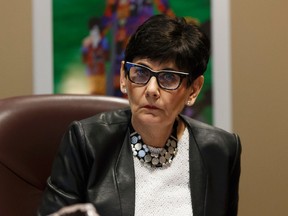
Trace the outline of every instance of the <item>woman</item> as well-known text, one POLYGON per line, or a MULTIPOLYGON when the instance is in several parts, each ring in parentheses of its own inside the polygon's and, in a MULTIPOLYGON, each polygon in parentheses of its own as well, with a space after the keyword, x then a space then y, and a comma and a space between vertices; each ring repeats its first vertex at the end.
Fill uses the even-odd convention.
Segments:
POLYGON ((113 215, 189 215, 200 216, 237 215, 241 145, 238 136, 189 118, 180 114, 185 105, 192 106, 197 98, 204 81, 203 74, 206 68, 209 57, 209 43, 207 39, 194 24, 189 24, 182 18, 172 18, 162 15, 156 15, 147 20, 132 36, 127 45, 125 53, 125 58, 121 66, 121 76, 120 81, 121 91, 127 95, 131 108, 102 114, 80 121, 74 122, 65 135, 54 163, 52 172, 39 211, 39 215, 45 215, 55 212, 62 207, 78 203, 93 203, 100 216, 113 215))

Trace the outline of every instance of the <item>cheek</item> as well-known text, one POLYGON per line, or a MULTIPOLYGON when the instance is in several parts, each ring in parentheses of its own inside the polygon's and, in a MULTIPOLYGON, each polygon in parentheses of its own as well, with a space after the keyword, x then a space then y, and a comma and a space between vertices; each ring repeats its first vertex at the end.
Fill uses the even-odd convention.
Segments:
POLYGON ((128 86, 127 91, 128 91, 127 95, 128 93, 128 99, 131 105, 134 105, 139 103, 139 101, 143 95, 143 88, 140 88, 134 87, 130 84, 126 85, 128 86))
POLYGON ((174 95, 170 95, 169 100, 168 98, 165 102, 167 110, 170 110, 169 114, 170 113, 175 113, 177 115, 182 112, 183 109, 185 105, 185 98, 187 97, 183 97, 183 94, 182 96, 178 94, 174 95))
POLYGON ((175 100, 175 105, 174 110, 179 114, 184 108, 185 104, 183 100, 184 99, 178 99, 180 100, 175 100))
POLYGON ((174 95, 173 100, 174 105, 175 103, 175 108, 179 113, 182 112, 186 105, 188 100, 189 100, 190 95, 190 91, 189 91, 185 88, 181 89, 177 94, 174 95))

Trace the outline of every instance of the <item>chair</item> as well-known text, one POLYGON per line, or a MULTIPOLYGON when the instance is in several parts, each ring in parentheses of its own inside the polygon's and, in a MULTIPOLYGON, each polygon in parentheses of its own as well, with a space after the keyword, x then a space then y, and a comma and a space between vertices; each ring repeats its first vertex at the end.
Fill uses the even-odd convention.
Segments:
POLYGON ((46 185, 46 181, 50 173, 52 162, 55 155, 62 136, 70 123, 74 120, 79 120, 101 112, 129 106, 127 100, 120 98, 105 96, 79 95, 32 95, 27 96, 14 97, 0 100, 0 215, 7 216, 31 216, 36 215, 36 211, 40 203, 42 194, 46 185))

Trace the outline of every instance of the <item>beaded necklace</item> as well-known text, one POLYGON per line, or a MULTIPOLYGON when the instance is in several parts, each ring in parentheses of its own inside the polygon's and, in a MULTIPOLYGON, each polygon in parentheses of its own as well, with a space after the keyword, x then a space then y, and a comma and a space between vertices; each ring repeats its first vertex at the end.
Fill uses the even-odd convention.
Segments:
POLYGON ((156 167, 162 167, 170 165, 177 152, 177 145, 178 141, 177 136, 177 129, 178 123, 176 119, 173 126, 172 134, 171 132, 171 134, 167 140, 164 147, 159 149, 161 150, 159 151, 151 152, 148 145, 143 142, 141 135, 136 132, 132 126, 132 124, 130 124, 130 141, 133 153, 133 155, 139 159, 145 166, 156 167))

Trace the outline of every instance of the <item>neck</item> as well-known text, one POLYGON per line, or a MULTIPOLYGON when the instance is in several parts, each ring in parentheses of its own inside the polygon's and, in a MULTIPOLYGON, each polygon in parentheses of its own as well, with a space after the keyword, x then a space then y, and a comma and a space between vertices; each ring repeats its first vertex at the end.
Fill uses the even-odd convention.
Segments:
MULTIPOLYGON (((173 126, 174 122, 166 126, 160 125, 155 126, 147 125, 140 124, 132 118, 132 125, 135 130, 136 131, 140 134, 144 143, 150 146, 158 148, 163 148, 167 140, 171 134, 173 129, 173 126)), ((184 123, 178 119, 177 118, 178 123, 177 132, 177 138, 179 139, 182 135, 183 132, 185 128, 184 123)))

